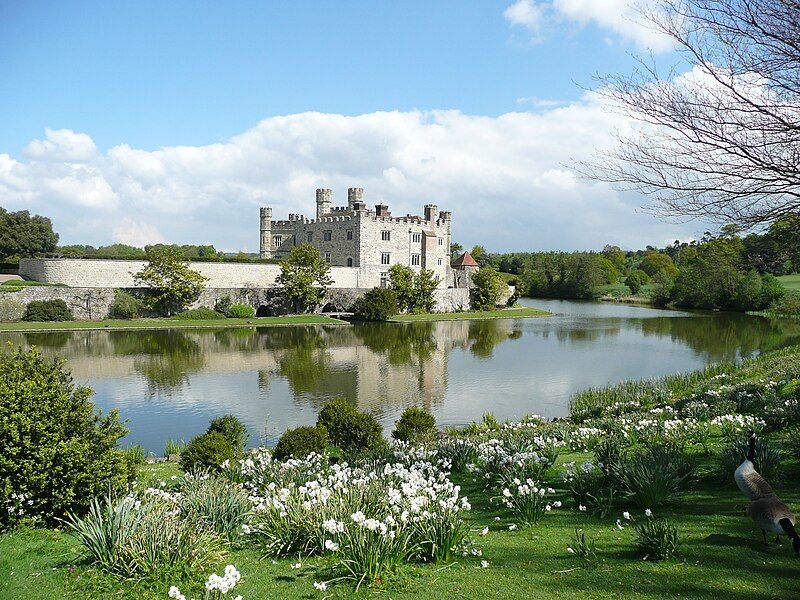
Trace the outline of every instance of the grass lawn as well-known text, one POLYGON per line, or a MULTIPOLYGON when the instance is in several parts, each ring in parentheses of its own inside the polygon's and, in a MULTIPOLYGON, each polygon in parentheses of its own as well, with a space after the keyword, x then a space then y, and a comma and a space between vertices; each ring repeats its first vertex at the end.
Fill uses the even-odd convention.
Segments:
POLYGON ((406 314, 393 316, 389 321, 398 322, 434 321, 451 320, 472 320, 538 317, 551 316, 552 313, 547 311, 528 307, 515 307, 490 311, 469 311, 453 313, 406 314))
POLYGON ((789 275, 778 277, 779 280, 783 285, 786 289, 791 290, 800 291, 800 274, 792 274, 794 275, 789 275))
POLYGON ((49 322, 22 322, 0 323, 0 331, 59 331, 82 330, 125 329, 161 329, 184 328, 207 328, 254 327, 300 325, 314 324, 333 325, 342 325, 346 322, 322 315, 291 315, 289 316, 242 319, 227 318, 208 320, 196 320, 161 318, 121 320, 115 319, 84 321, 49 322))
MULTIPOLYGON (((303 568, 291 569, 298 558, 264 559, 256 549, 233 550, 224 562, 234 564, 243 575, 235 591, 247 600, 266 598, 364 597, 378 595, 389 598, 575 598, 660 598, 669 597, 744 600, 763 598, 798 598, 797 586, 800 563, 787 543, 780 547, 763 548, 760 533, 742 512, 744 498, 735 487, 704 484, 670 508, 655 511, 675 518, 685 539, 678 558, 659 562, 642 561, 631 553, 632 529, 620 531, 615 527, 616 513, 604 519, 570 509, 564 494, 565 508, 552 510, 539 525, 525 530, 508 531, 508 513, 467 477, 462 487, 474 506, 469 516, 474 544, 482 549, 483 556, 464 558, 452 565, 412 566, 379 589, 355 593, 350 585, 332 585, 324 595, 313 590, 312 582, 324 579, 324 559, 300 559, 303 568), (577 527, 585 530, 596 543, 597 557, 593 563, 586 563, 565 551, 577 527), (479 535, 483 526, 490 526, 488 536, 479 535), (481 559, 490 562, 488 568, 480 568, 481 559)), ((77 598, 164 599, 170 582, 144 585, 107 576, 82 563, 77 543, 62 531, 23 529, 0 535, 0 598, 44 599, 77 598)), ((797 510, 800 491, 778 490, 783 499, 797 510)), ((144 471, 167 477, 174 466, 154 465, 144 471)), ((558 460, 581 460, 584 456, 572 454, 558 460)), ((193 597, 203 597, 196 589, 193 597)))

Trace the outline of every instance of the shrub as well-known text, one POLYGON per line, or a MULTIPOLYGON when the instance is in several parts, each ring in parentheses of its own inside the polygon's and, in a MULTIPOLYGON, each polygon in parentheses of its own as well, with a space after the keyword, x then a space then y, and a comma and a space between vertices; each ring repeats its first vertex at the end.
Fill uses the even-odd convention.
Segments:
POLYGON ((791 316, 800 316, 800 293, 794 292, 787 292, 780 300, 774 301, 769 311, 775 314, 791 316))
POLYGON ((470 301, 472 310, 485 311, 493 310, 496 306, 501 293, 506 285, 505 282, 498 272, 489 267, 482 267, 472 277, 473 287, 470 292, 470 301))
POLYGON ((132 319, 138 317, 142 310, 143 306, 141 301, 132 294, 124 290, 118 289, 115 292, 115 297, 109 311, 109 316, 113 318, 122 319, 132 319))
POLYGON ((661 506, 673 500, 681 493, 683 484, 691 474, 692 468, 683 450, 672 444, 660 444, 654 443, 645 448, 625 455, 613 468, 613 475, 618 480, 622 492, 638 506, 645 508, 661 506))
POLYGON ((647 516, 645 520, 635 522, 634 527, 636 534, 634 541, 636 552, 645 560, 661 560, 669 558, 675 555, 682 543, 677 527, 672 523, 665 519, 647 516))
POLYGON ((353 313, 357 319, 365 321, 386 321, 392 316, 398 314, 398 306, 396 294, 394 290, 383 288, 373 288, 357 299, 352 308, 353 313))
POLYGON ((72 532, 88 553, 91 561, 105 571, 127 578, 159 578, 166 574, 186 573, 211 566, 222 559, 224 547, 218 536, 202 523, 182 518, 171 503, 157 497, 149 497, 138 503, 135 498, 127 497, 117 500, 108 497, 92 500, 88 516, 80 519, 71 514, 67 523, 72 532))
POLYGON ((434 416, 422 408, 414 406, 406 408, 400 418, 396 423, 396 429, 392 434, 394 438, 398 440, 415 444, 430 442, 434 440, 436 436, 436 425, 434 416))
POLYGON ((55 300, 31 301, 27 306, 21 321, 73 321, 74 317, 71 311, 64 301, 60 299, 55 300))
POLYGON ((70 512, 83 513, 92 497, 123 487, 132 475, 125 454, 116 447, 117 441, 128 432, 121 424, 115 410, 103 417, 99 414, 90 400, 93 391, 86 387, 75 387, 62 361, 47 360, 37 349, 21 350, 11 353, 0 353, 0 528, 18 521, 22 517, 40 518, 50 523, 70 512))
POLYGON ((18 301, 11 298, 0 297, 0 322, 12 322, 21 320, 25 312, 25 305, 18 301))
POLYGON ((382 436, 382 427, 372 414, 358 412, 350 403, 343 399, 336 399, 325 405, 318 416, 317 425, 325 428, 332 444, 345 451, 356 451, 377 450, 386 444, 382 436))
POLYGON ((469 440, 461 438, 453 438, 441 441, 436 445, 437 456, 441 459, 449 461, 451 471, 455 473, 462 473, 466 471, 468 466, 474 462, 478 456, 476 445, 469 440))
POLYGON ((210 423, 206 433, 218 433, 224 436, 231 444, 238 454, 243 453, 246 444, 249 438, 249 434, 246 425, 239 420, 236 416, 231 414, 213 419, 210 423))
POLYGON ((193 309, 187 310, 174 315, 173 318, 183 320, 215 320, 225 318, 224 315, 206 307, 199 307, 193 309))
POLYGON ((630 289, 633 294, 637 294, 641 288, 649 282, 650 278, 647 273, 637 268, 636 270, 632 271, 625 280, 625 285, 630 289))
POLYGON ((244 304, 235 304, 230 307, 226 316, 230 318, 253 318, 255 315, 255 310, 252 306, 244 304))
MULTIPOLYGON (((720 453, 718 464, 718 474, 721 481, 732 483, 735 470, 747 457, 749 446, 748 440, 741 436, 720 453)), ((755 445, 754 468, 768 481, 777 477, 781 459, 779 452, 769 446, 763 438, 757 436, 755 445)))
POLYGON ((214 471, 219 470, 223 462, 235 458, 235 448, 225 436, 219 433, 206 433, 192 439, 181 454, 180 465, 185 471, 190 472, 208 469, 214 471))
POLYGON ((318 454, 323 454, 328 445, 328 433, 324 427, 318 426, 313 427, 307 426, 302 426, 297 428, 288 430, 280 437, 276 446, 273 452, 273 457, 277 460, 284 460, 288 458, 297 458, 302 459, 313 453, 318 454))
POLYGON ((230 317, 229 313, 232 303, 230 296, 226 295, 216 301, 214 308, 215 311, 218 312, 226 317, 230 317))

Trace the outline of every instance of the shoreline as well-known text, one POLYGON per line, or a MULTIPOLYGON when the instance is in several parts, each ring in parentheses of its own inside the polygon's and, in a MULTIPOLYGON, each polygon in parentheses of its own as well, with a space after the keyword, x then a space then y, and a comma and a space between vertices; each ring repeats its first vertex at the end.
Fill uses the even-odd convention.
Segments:
POLYGON ((388 322, 399 323, 444 321, 463 320, 490 320, 499 319, 532 318, 554 316, 551 312, 544 310, 531 307, 521 307, 517 308, 509 308, 490 311, 470 311, 446 313, 432 313, 414 314, 396 315, 389 319, 388 322))

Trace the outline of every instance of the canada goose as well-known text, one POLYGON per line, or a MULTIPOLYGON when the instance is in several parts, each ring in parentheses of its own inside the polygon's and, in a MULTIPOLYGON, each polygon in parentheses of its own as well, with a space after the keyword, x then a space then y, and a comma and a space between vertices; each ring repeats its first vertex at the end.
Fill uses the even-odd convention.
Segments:
POLYGON ((780 500, 766 481, 755 469, 754 464, 755 445, 756 437, 752 430, 749 434, 749 441, 748 456, 736 470, 734 476, 738 487, 751 501, 746 508, 746 512, 761 529, 764 542, 768 546, 766 535, 768 530, 776 534, 776 543, 780 544, 780 535, 785 533, 791 540, 795 551, 800 557, 800 537, 795 528, 795 517, 787 506, 780 500))

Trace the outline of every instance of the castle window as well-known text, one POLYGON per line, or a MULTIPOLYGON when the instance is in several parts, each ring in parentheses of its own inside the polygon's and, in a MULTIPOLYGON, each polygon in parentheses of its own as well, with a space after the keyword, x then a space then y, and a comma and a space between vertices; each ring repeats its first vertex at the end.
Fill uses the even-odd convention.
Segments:
POLYGON ((331 262, 331 252, 325 252, 325 261, 330 264, 331 262))
POLYGON ((391 237, 391 232, 387 230, 385 230, 381 232, 381 237, 382 241, 390 241, 391 237))
POLYGON ((438 266, 442 266, 443 263, 443 259, 442 258, 438 258, 437 261, 438 266))
POLYGON ((313 232, 307 232, 307 241, 308 243, 312 243, 313 239, 313 232))
POLYGON ((323 232, 323 240, 326 241, 331 241, 332 237, 332 232, 331 230, 327 230, 323 232))
POLYGON ((353 259, 352 257, 348 257, 346 262, 348 267, 352 267, 353 265, 353 259))
POLYGON ((282 237, 281 235, 277 235, 273 237, 273 243, 274 247, 280 247, 282 244, 282 237))
POLYGON ((411 257, 411 265, 414 266, 420 266, 420 254, 412 254, 411 257))
POLYGON ((388 287, 388 285, 390 278, 390 274, 387 272, 382 272, 380 278, 380 287, 384 288, 388 287))
POLYGON ((346 238, 348 240, 352 240, 353 238, 353 231, 352 229, 348 229, 347 231, 346 238))
POLYGON ((390 253, 382 253, 381 256, 381 264, 385 265, 389 265, 390 263, 390 253))
POLYGON ((441 238, 438 238, 438 244, 439 246, 443 246, 443 242, 444 242, 443 238, 439 237, 441 238))
POLYGON ((437 274, 435 277, 435 281, 438 282, 441 280, 440 275, 437 274))
POLYGON ((422 234, 417 232, 418 233, 412 233, 412 242, 415 243, 420 243, 421 241, 422 234))

